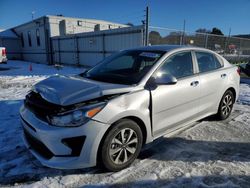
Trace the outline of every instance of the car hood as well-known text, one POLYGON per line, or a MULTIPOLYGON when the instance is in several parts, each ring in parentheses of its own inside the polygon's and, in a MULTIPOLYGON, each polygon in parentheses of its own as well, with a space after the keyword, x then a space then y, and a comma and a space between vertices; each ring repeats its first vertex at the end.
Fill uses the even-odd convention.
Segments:
POLYGON ((58 76, 53 76, 42 81, 38 83, 33 87, 33 91, 40 94, 42 98, 43 98, 49 102, 60 105, 65 106, 74 104, 86 101, 108 95, 123 93, 129 92, 135 87, 131 86, 118 84, 107 83, 95 81, 77 76, 64 76, 56 75, 58 76))

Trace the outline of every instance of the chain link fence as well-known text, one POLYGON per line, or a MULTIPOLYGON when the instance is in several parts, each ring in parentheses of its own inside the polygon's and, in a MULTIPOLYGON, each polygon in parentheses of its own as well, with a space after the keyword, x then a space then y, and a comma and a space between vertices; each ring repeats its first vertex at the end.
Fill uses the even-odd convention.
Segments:
POLYGON ((149 45, 165 44, 178 45, 188 45, 206 48, 214 51, 224 56, 228 60, 233 63, 242 63, 249 62, 250 58, 250 39, 228 36, 216 35, 208 33, 189 32, 185 32, 178 30, 171 29, 158 27, 149 26, 149 45))

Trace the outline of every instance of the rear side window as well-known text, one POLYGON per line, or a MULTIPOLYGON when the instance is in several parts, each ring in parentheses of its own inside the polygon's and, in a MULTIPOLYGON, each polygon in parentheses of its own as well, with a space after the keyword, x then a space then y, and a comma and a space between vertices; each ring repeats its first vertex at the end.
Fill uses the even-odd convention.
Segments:
POLYGON ((199 68, 199 72, 206 72, 214 70, 222 67, 221 63, 220 62, 215 55, 210 53, 204 52, 196 52, 196 56, 199 68))
POLYGON ((193 75, 193 64, 191 52, 182 52, 172 56, 166 60, 160 69, 160 72, 164 74, 170 74, 176 77, 176 78, 180 78, 189 76, 193 75))

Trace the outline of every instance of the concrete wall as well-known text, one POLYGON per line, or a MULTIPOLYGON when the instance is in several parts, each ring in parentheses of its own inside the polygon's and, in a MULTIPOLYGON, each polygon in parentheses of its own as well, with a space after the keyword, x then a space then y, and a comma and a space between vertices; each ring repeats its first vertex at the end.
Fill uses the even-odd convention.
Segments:
POLYGON ((71 35, 63 37, 52 37, 53 55, 53 59, 54 63, 70 64, 79 65, 89 66, 93 66, 104 58, 115 52, 125 49, 132 48, 140 46, 143 46, 143 36, 144 26, 139 26, 135 27, 130 27, 110 30, 106 30, 97 32, 93 32, 71 35))

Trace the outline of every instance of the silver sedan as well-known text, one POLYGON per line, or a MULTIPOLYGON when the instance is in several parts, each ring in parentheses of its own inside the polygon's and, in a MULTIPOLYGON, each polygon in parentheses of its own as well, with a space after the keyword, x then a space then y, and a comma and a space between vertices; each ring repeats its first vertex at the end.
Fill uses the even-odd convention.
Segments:
POLYGON ((216 114, 219 121, 229 117, 239 92, 239 71, 237 67, 230 64, 223 57, 212 51, 200 48, 181 46, 149 46, 122 51, 109 57, 91 69, 79 75, 73 76, 53 76, 36 84, 26 97, 20 112, 24 133, 24 142, 37 159, 46 166, 65 169, 90 167, 99 164, 112 171, 117 171, 127 167, 136 159, 143 145, 151 142, 157 138, 167 134, 173 134, 184 128, 188 127, 193 122, 208 116, 216 114))

